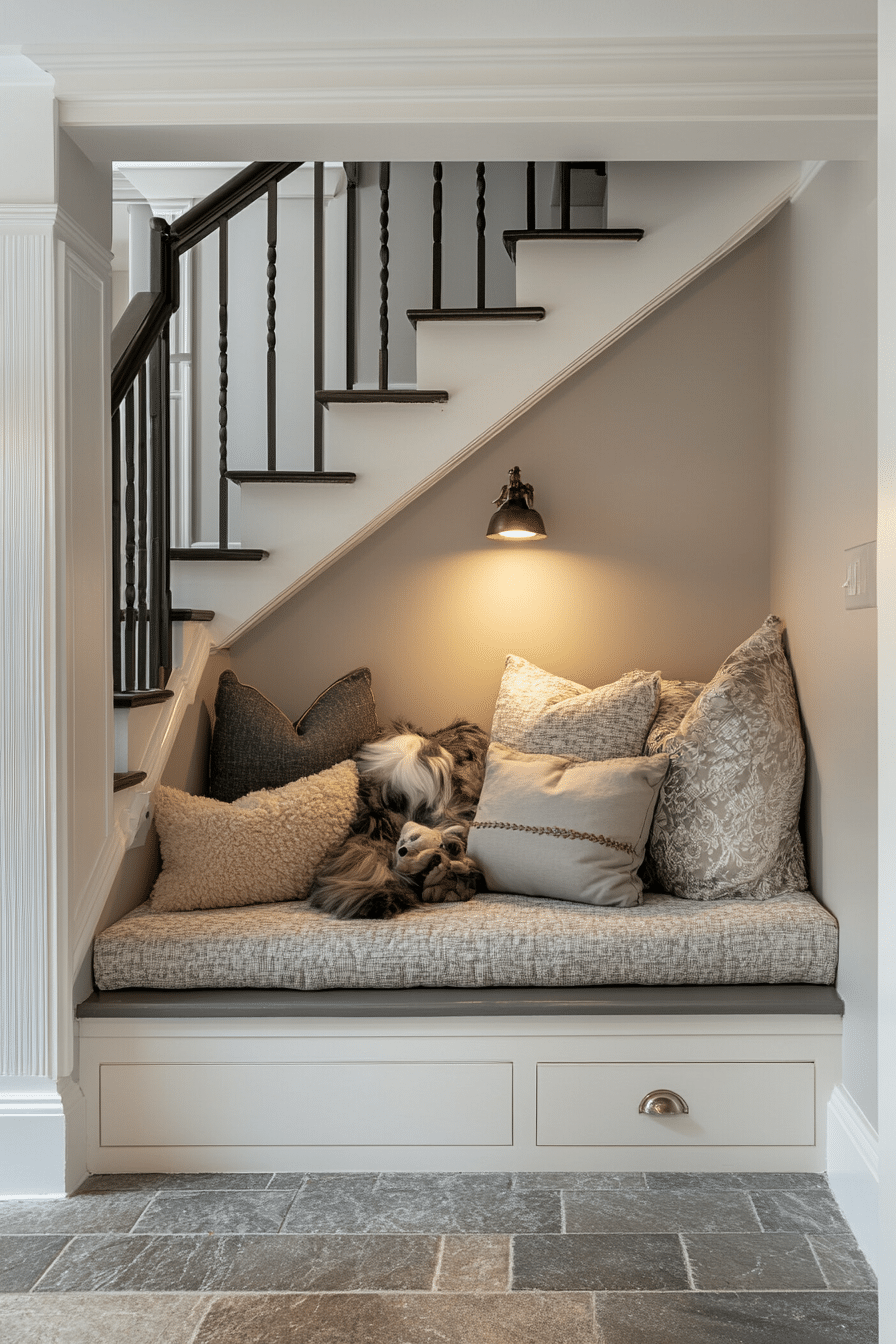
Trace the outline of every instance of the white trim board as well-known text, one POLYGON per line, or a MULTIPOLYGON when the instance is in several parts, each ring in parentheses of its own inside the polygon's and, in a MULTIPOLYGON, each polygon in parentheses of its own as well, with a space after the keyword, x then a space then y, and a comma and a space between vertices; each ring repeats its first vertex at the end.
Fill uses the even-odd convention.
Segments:
POLYGON ((81 899, 80 907, 73 922, 71 967, 75 973, 86 955, 100 914, 125 853, 136 840, 143 824, 148 819, 150 795, 159 781, 187 709, 194 702, 210 651, 210 639, 206 625, 200 623, 186 623, 183 632, 184 656, 181 664, 173 671, 167 687, 174 692, 173 698, 156 707, 129 711, 145 715, 155 713, 156 720, 140 763, 132 763, 132 768, 144 770, 147 777, 139 790, 128 790, 114 796, 113 824, 81 899))
POLYGON ((839 1084, 834 1090, 828 1104, 827 1168, 830 1187, 864 1254, 876 1272, 881 1272, 878 1223, 879 1178, 878 1173, 878 1135, 846 1089, 839 1084))

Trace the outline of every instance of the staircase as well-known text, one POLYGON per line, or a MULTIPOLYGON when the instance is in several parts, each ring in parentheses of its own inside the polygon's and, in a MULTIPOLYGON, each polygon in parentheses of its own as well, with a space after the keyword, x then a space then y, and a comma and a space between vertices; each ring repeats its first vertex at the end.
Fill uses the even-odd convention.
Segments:
MULTIPOLYGON (((298 164, 253 165, 171 226, 156 221, 154 293, 135 298, 116 331, 119 352, 112 388, 126 410, 115 436, 138 442, 123 458, 117 496, 126 500, 148 468, 140 449, 140 423, 163 438, 165 412, 140 419, 141 379, 164 379, 164 330, 178 299, 175 261, 179 252, 219 230, 220 332, 221 545, 176 551, 167 547, 164 510, 168 487, 162 481, 155 489, 156 522, 130 507, 127 523, 119 521, 119 581, 114 600, 124 637, 116 707, 143 704, 170 695, 164 629, 169 611, 205 617, 210 643, 226 648, 350 550, 766 223, 787 200, 798 182, 800 165, 785 163, 613 164, 610 228, 571 230, 569 173, 561 174, 561 228, 536 228, 532 179, 528 180, 526 228, 506 231, 503 242, 516 267, 516 305, 486 306, 484 272, 484 165, 478 165, 477 307, 441 307, 441 165, 433 165, 433 306, 407 312, 416 334, 417 388, 390 388, 388 370, 390 252, 388 164, 380 167, 380 387, 327 388, 323 384, 323 355, 315 356, 314 470, 278 471, 271 429, 276 370, 277 183, 298 164), (246 205, 266 195, 268 203, 268 467, 230 470, 227 460, 228 314, 227 225, 246 205), (228 540, 228 481, 241 488, 240 542, 228 540), (151 647, 138 649, 150 680, 143 684, 128 666, 128 639, 136 650, 145 630, 151 647), (164 550, 157 579, 145 578, 146 553, 164 550), (146 591, 162 603, 153 628, 146 591)), ((323 326, 323 266, 317 264, 313 319, 317 329, 323 326)), ((315 189, 315 252, 323 248, 323 194, 315 189)), ((116 767, 123 773, 135 767, 124 751, 116 767)))

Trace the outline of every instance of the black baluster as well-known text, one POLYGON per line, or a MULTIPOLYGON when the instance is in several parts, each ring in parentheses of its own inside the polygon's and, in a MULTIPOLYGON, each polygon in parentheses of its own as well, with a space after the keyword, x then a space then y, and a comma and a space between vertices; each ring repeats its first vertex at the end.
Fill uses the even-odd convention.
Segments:
POLYGON ((138 508, 137 531, 137 664, 139 671, 139 690, 151 686, 149 666, 147 662, 148 618, 147 594, 149 583, 147 541, 148 495, 147 430, 148 406, 147 401, 148 393, 146 368, 145 363, 138 376, 137 429, 137 486, 138 508))
POLYGON ((122 610, 121 603, 121 411, 120 407, 112 414, 112 483, 111 487, 112 521, 112 610, 113 676, 115 693, 123 691, 121 644, 122 610))
POLYGON ((267 470, 276 471, 276 440, 277 418, 276 383, 276 283, 277 261, 277 209, 278 205, 277 182, 270 184, 268 191, 267 230, 267 449, 267 470))
POLYGON ((126 395, 124 407, 125 442, 125 555, 124 658, 125 687, 129 692, 136 689, 135 663, 136 649, 135 570, 136 538, 135 477, 134 390, 132 386, 126 395))
POLYGON ((443 190, 442 186, 443 164, 437 161, 433 166, 433 193, 432 197, 433 215, 432 227, 433 247, 432 274, 432 309, 440 309, 442 305, 442 218, 443 190))
POLYGON ((485 229, 486 225, 485 210, 485 166, 483 162, 479 162, 476 169, 477 175, 477 309, 485 309, 485 229))
POLYGON ((570 185, 571 171, 571 166, 569 162, 560 164, 560 199, 561 221, 560 226, 562 231, 569 231, 571 226, 571 189, 570 185))
POLYGON ((531 232, 535 230, 536 224, 535 166, 535 162, 527 162, 526 177, 526 191, 527 231, 531 232))
POLYGON ((148 662, 151 682, 155 682, 162 663, 161 651, 162 639, 161 631, 162 609, 160 598, 163 581, 163 566, 166 557, 161 553, 164 533, 163 519, 165 500, 164 468, 166 459, 163 438, 165 426, 162 416, 163 388, 162 352, 160 340, 155 340, 149 358, 149 459, 151 500, 150 506, 149 571, 150 581, 149 612, 148 662))
POLYGON ((357 338, 356 334, 357 280, 357 189, 360 164, 352 162, 344 164, 347 177, 346 223, 346 389, 353 390, 357 377, 357 338))
POLYGON ((380 340, 379 363, 379 391, 388 390, 388 347, 389 325, 388 311, 389 253, 389 205, 390 163, 380 163, 380 282, 380 340))
POLYGON ((164 689, 173 664, 172 603, 170 576, 171 466, 170 461, 171 438, 170 427, 170 322, 166 322, 159 336, 160 398, 161 454, 158 527, 159 533, 158 605, 159 611, 159 656, 153 670, 157 668, 156 685, 164 689))
MULTIPOLYGON (((323 388, 324 358, 324 162, 314 162, 314 200, 313 233, 314 269, 313 326, 314 333, 313 375, 315 393, 323 388)), ((323 471, 323 424, 324 408, 314 395, 312 399, 314 419, 314 438, 313 442, 314 460, 314 472, 323 471)))
POLYGON ((229 485, 226 475, 227 470, 228 372, 228 224, 225 218, 219 226, 219 442, 219 548, 228 549, 228 521, 229 485))

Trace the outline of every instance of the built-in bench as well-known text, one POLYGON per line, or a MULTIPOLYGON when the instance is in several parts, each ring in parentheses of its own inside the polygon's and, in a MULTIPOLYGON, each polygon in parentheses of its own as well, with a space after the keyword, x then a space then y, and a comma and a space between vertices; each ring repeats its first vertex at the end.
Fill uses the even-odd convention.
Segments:
POLYGON ((94 994, 78 1007, 82 1085, 88 1102, 89 1167, 93 1171, 182 1170, 825 1170, 827 1101, 839 1078, 842 1001, 830 984, 726 985, 505 988, 116 990, 94 994), (675 1094, 687 1104, 686 1114, 649 1114, 639 1108, 655 1092, 675 1094))

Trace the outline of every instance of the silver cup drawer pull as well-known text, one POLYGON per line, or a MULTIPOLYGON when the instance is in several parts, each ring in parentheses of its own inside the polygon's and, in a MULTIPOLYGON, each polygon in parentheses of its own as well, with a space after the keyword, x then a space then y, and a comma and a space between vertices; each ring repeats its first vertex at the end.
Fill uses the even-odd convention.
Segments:
POLYGON ((642 1100, 638 1109, 640 1114, 655 1115, 677 1115, 689 1113, 688 1105, 680 1095, 674 1092, 665 1090, 656 1090, 647 1094, 642 1100))

